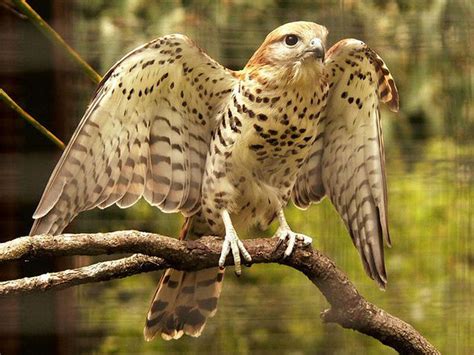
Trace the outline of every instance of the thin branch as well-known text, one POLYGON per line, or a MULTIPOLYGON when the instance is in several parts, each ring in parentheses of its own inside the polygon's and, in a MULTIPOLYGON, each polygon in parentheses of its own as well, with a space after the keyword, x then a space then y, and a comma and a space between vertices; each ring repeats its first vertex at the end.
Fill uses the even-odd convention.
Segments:
MULTIPOLYGON (((95 255, 117 253, 139 253, 151 256, 138 255, 77 269, 39 276, 34 278, 0 282, 0 295, 23 292, 42 291, 50 289, 61 289, 82 283, 109 280, 143 272, 170 267, 182 270, 193 271, 216 266, 219 258, 222 242, 214 237, 203 237, 196 241, 182 241, 150 233, 131 231, 89 234, 24 237, 0 244, 0 263, 15 260, 27 260, 33 258, 66 255, 95 255)), ((247 240, 243 242, 253 259, 252 264, 261 263, 280 263, 291 267, 304 273, 320 290, 331 305, 331 309, 324 311, 321 316, 325 322, 335 322, 346 328, 350 328, 371 336, 401 353, 420 354, 439 354, 438 350, 410 325, 379 308, 362 297, 344 273, 328 258, 318 251, 311 248, 296 248, 290 257, 282 260, 283 248, 278 248, 278 240, 272 238, 247 240)), ((233 261, 230 257, 226 260, 226 265, 232 265, 233 261)))
POLYGON ((22 118, 24 119, 39 131, 46 137, 55 144, 61 149, 64 150, 65 148, 65 144, 51 132, 34 118, 19 106, 4 90, 0 88, 0 100, 2 101, 13 110, 22 118))
POLYGON ((41 291, 54 290, 60 290, 83 284, 95 282, 108 281, 126 277, 140 273, 159 270, 169 267, 169 264, 164 260, 158 257, 152 257, 139 254, 134 255, 116 260, 96 263, 92 265, 69 270, 45 274, 33 277, 27 277, 11 281, 0 282, 0 295, 6 295, 36 293, 41 291))
POLYGON ((51 42, 63 49, 67 56, 79 65, 87 76, 95 83, 99 83, 101 80, 101 76, 84 60, 81 57, 73 48, 69 46, 57 32, 45 21, 41 17, 25 0, 11 0, 17 7, 51 42))

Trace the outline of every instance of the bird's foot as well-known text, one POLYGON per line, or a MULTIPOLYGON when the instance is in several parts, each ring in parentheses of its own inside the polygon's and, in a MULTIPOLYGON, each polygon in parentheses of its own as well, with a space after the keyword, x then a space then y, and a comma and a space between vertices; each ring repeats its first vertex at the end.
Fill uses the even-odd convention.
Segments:
POLYGON ((227 255, 231 252, 234 260, 235 270, 235 274, 239 276, 241 275, 241 260, 240 253, 245 261, 249 262, 253 261, 250 255, 244 246, 242 242, 238 237, 233 226, 230 221, 230 217, 226 210, 223 216, 226 231, 225 238, 223 244, 221 254, 219 260, 219 267, 223 269, 227 255))
POLYGON ((247 263, 252 261, 251 256, 245 248, 242 242, 238 237, 235 231, 228 231, 225 236, 221 253, 219 261, 219 267, 223 268, 224 266, 227 255, 231 252, 234 260, 235 270, 236 275, 241 276, 241 261, 240 252, 247 263))
POLYGON ((283 259, 289 256, 292 252, 297 241, 301 241, 303 246, 309 246, 312 242, 312 238, 303 234, 293 232, 289 227, 285 226, 280 226, 276 232, 274 236, 279 238, 279 242, 277 244, 277 249, 284 241, 288 240, 287 246, 283 255, 283 259))

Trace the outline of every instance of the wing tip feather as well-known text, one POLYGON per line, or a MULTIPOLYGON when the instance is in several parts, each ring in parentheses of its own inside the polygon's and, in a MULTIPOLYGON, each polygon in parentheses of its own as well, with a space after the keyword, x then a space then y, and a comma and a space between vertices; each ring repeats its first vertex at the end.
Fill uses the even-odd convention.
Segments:
POLYGON ((387 105, 389 109, 393 112, 398 112, 399 110, 399 96, 397 88, 395 84, 395 82, 390 74, 387 74, 385 78, 387 87, 388 85, 390 95, 386 101, 382 99, 387 105))

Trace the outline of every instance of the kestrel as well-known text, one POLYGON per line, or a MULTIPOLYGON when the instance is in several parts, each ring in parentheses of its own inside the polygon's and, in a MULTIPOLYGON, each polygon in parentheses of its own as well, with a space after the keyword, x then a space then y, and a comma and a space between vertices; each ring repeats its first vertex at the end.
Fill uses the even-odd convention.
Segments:
POLYGON ((327 195, 343 220, 360 255, 367 274, 383 288, 387 280, 384 262, 383 240, 390 245, 387 218, 387 197, 379 103, 384 101, 392 111, 398 111, 398 95, 394 81, 382 59, 363 42, 353 39, 341 40, 325 53, 327 29, 315 23, 293 22, 272 30, 241 72, 229 70, 212 59, 188 37, 178 34, 158 38, 132 51, 113 66, 104 77, 72 138, 51 176, 34 216, 35 221, 30 234, 59 234, 78 213, 95 207, 106 208, 114 203, 123 208, 131 206, 141 197, 164 212, 181 212, 186 218, 181 237, 191 239, 206 235, 216 235, 224 238, 221 258, 215 268, 192 272, 168 269, 161 279, 147 316, 144 334, 149 341, 158 333, 165 339, 176 339, 184 335, 199 336, 208 318, 215 314, 224 276, 223 266, 227 255, 232 252, 237 275, 241 273, 241 257, 250 263, 251 258, 236 233, 236 228, 256 225, 265 230, 276 217, 280 223, 275 236, 288 243, 283 256, 290 255, 297 240, 310 245, 311 238, 292 231, 285 219, 283 209, 291 198, 297 207, 305 208, 327 195))

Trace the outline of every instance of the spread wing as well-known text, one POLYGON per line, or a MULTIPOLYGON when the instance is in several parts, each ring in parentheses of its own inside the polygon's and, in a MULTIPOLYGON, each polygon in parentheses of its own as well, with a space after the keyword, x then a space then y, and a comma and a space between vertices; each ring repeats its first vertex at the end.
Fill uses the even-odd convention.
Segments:
POLYGON ((352 39, 347 39, 339 42, 329 50, 325 62, 328 75, 329 92, 327 106, 318 126, 318 135, 310 153, 299 175, 293 191, 293 200, 298 207, 307 208, 311 202, 317 202, 327 195, 344 221, 353 241, 361 256, 365 270, 381 287, 385 286, 387 280, 384 261, 383 238, 389 246, 390 240, 387 219, 387 195, 384 162, 384 151, 379 106, 379 102, 385 102, 393 112, 398 110, 398 93, 393 79, 381 58, 362 42, 352 39))
POLYGON ((105 208, 115 203, 122 208, 132 206, 142 195, 151 204, 166 212, 180 211, 186 215, 192 215, 200 206, 201 183, 211 132, 215 124, 215 114, 232 89, 234 79, 231 72, 210 58, 189 39, 182 35, 169 35, 145 44, 128 54, 110 69, 99 86, 92 101, 50 178, 34 216, 35 221, 29 234, 60 233, 79 212, 97 207, 105 208))

